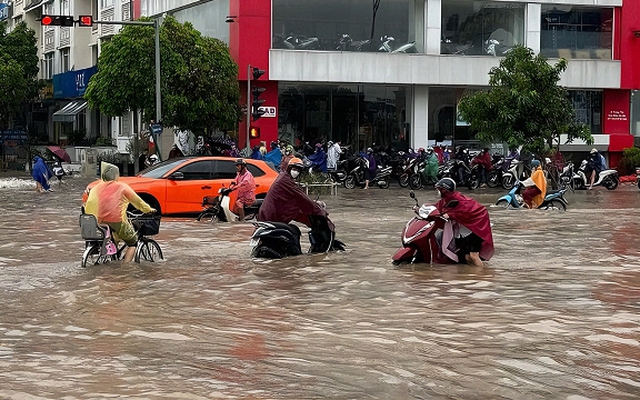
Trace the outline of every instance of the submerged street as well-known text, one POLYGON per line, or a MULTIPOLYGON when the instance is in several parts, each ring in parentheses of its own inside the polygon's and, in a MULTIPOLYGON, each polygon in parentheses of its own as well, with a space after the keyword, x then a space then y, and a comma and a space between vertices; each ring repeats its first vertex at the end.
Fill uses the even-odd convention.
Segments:
MULTIPOLYGON (((483 270, 460 265, 392 265, 391 256, 400 245, 400 231, 413 214, 408 191, 394 184, 390 189, 352 190, 341 188, 337 197, 323 196, 339 238, 347 244, 347 252, 298 257, 268 262, 250 259, 249 239, 254 225, 195 222, 195 218, 163 218, 158 240, 165 254, 165 262, 133 264, 114 263, 83 269, 80 264, 84 244, 78 226, 82 190, 89 181, 74 177, 50 194, 35 194, 35 184, 25 177, 28 185, 0 188, 0 382, 0 399, 180 398, 305 399, 636 399, 640 390, 640 195, 637 186, 622 186, 612 192, 602 188, 568 194, 569 207, 567 213, 490 208, 496 253, 483 270)), ((506 192, 500 188, 475 191, 470 195, 488 207, 506 192)), ((415 191, 420 202, 436 201, 434 190, 415 191)), ((303 232, 303 249, 309 245, 303 232)))

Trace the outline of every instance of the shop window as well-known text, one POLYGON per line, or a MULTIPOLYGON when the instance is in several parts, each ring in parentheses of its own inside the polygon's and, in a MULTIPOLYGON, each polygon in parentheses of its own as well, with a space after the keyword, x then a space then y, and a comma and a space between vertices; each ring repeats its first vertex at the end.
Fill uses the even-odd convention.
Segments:
POLYGON ((612 59, 612 32, 613 8, 595 8, 559 5, 549 6, 543 5, 541 21, 541 54, 547 57, 554 58, 579 59, 612 59))
POLYGON ((273 0, 273 48, 295 50, 349 51, 364 52, 420 52, 419 45, 414 41, 422 35, 414 27, 423 25, 415 22, 414 0, 396 0, 392 2, 364 0, 327 0, 320 2, 311 2, 295 0, 273 0))
POLYGON ((591 130, 592 135, 602 133, 601 121, 602 107, 602 91, 583 91, 576 90, 568 92, 576 115, 576 121, 587 125, 591 130))
POLYGON ((503 56, 515 45, 523 43, 524 31, 524 3, 485 2, 468 0, 442 1, 441 50, 441 54, 480 55, 503 56))

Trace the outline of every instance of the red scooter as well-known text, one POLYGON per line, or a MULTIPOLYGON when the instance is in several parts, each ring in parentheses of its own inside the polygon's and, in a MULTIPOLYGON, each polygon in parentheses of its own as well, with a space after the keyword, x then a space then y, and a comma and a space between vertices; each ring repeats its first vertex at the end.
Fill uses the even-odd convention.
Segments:
MULTIPOLYGON (((413 209, 417 215, 408 221, 402 233, 402 243, 403 247, 397 250, 393 257, 393 263, 398 264, 406 262, 411 263, 415 263, 419 262, 444 264, 451 263, 455 263, 455 261, 447 257, 441 250, 442 238, 445 224, 447 220, 441 217, 440 213, 434 205, 426 204, 420 206, 413 191, 410 191, 410 196, 416 203, 413 209)), ((454 203, 458 200, 452 200, 454 203)))

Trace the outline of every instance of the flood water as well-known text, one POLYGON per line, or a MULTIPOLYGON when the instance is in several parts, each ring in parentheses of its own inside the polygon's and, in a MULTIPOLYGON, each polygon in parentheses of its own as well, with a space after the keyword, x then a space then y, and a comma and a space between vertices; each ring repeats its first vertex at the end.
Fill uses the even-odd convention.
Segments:
MULTIPOLYGON (((564 399, 637 399, 640 393, 640 194, 636 186, 623 186, 612 192, 602 188, 570 194, 567 213, 490 209, 497 253, 484 269, 453 265, 394 266, 390 263, 413 204, 405 189, 340 190, 338 197, 324 196, 339 238, 349 246, 347 252, 304 256, 269 262, 249 259, 249 239, 254 227, 249 223, 211 224, 184 218, 164 218, 157 238, 166 256, 164 263, 110 264, 83 269, 80 265, 83 246, 78 227, 80 199, 86 180, 70 178, 67 185, 50 194, 37 194, 32 188, 0 190, 0 399, 90 399, 113 398, 168 399, 564 399)), ((478 190, 471 195, 487 206, 496 201, 504 190, 478 190)), ((435 202, 435 191, 416 191, 420 202, 435 202)))

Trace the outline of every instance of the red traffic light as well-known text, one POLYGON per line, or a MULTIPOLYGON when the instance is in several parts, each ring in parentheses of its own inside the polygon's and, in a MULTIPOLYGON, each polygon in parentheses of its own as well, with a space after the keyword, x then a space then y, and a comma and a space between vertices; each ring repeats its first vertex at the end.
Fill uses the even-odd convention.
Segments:
POLYGON ((93 17, 90 15, 80 15, 79 18, 78 23, 79 21, 79 26, 90 27, 93 25, 93 17))
POLYGON ((57 26, 74 27, 74 20, 73 16, 53 15, 43 15, 40 19, 41 25, 46 26, 57 26))

